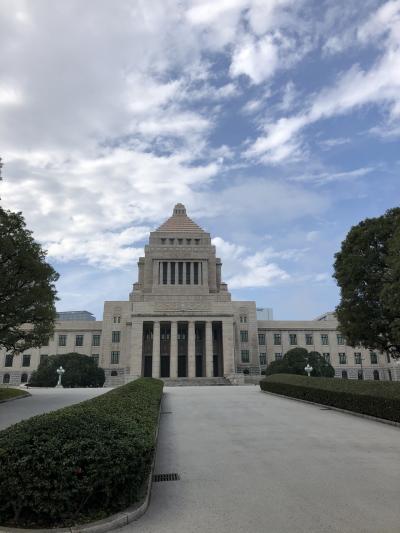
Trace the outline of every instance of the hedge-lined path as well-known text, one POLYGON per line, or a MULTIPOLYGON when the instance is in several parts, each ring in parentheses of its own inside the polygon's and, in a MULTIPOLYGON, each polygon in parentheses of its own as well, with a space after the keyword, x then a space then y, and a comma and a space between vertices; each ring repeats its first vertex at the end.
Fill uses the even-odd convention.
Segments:
POLYGON ((400 483, 399 429, 376 422, 265 394, 255 386, 235 387, 178 387, 165 389, 158 447, 156 473, 180 473, 181 481, 153 483, 151 504, 147 512, 139 521, 122 528, 120 532, 165 533, 217 532, 222 533, 298 533, 355 533, 398 532, 400 520, 398 498, 400 483))
POLYGON ((17 400, 19 401, 0 403, 0 430, 20 421, 36 415, 51 411, 76 403, 86 400, 107 392, 110 388, 75 388, 71 389, 41 388, 29 388, 28 390, 31 396, 17 400))

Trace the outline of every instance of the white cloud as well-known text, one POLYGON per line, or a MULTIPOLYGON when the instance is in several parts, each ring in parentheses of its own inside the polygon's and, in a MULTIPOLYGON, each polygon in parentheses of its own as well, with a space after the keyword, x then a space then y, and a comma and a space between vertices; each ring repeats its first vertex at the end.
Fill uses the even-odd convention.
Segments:
POLYGON ((389 2, 380 8, 360 30, 360 39, 377 38, 383 34, 385 39, 382 45, 383 53, 369 69, 365 70, 356 64, 339 76, 335 85, 324 89, 312 97, 308 106, 299 114, 289 117, 284 117, 264 126, 264 133, 248 149, 246 155, 250 157, 257 157, 261 162, 276 164, 288 159, 298 158, 301 153, 302 139, 300 133, 306 126, 331 117, 348 113, 367 104, 383 104, 389 107, 389 121, 397 119, 400 106, 400 1, 389 2))
POLYGON ((268 262, 271 257, 275 258, 294 259, 299 251, 293 250, 276 251, 271 248, 261 251, 253 253, 243 246, 228 242, 219 237, 212 239, 212 243, 217 247, 218 253, 224 263, 224 275, 230 289, 234 289, 250 287, 267 287, 289 280, 290 276, 286 271, 273 262, 268 262))
POLYGON ((354 169, 349 171, 335 172, 326 172, 315 174, 303 174, 291 177, 291 181, 302 182, 313 182, 319 184, 327 184, 331 182, 338 181, 346 181, 354 179, 365 176, 369 174, 375 170, 375 167, 360 167, 362 168, 354 169))
POLYGON ((259 83, 266 80, 274 74, 278 66, 278 50, 277 46, 274 42, 272 36, 268 35, 261 39, 257 40, 248 36, 238 45, 233 54, 232 61, 230 68, 230 72, 233 77, 241 75, 246 75, 255 83, 259 83))

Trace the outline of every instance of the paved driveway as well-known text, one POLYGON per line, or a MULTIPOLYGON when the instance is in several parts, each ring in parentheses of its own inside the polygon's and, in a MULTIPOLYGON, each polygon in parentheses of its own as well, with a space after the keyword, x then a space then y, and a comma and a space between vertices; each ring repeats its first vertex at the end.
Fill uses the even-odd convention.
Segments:
POLYGON ((36 389, 30 387, 28 390, 33 396, 15 400, 8 402, 0 403, 0 430, 21 420, 29 418, 35 415, 55 410, 68 405, 80 402, 106 392, 111 389, 103 388, 76 388, 72 389, 40 388, 36 389))
POLYGON ((144 533, 238 532, 271 533, 322 533, 326 532, 357 533, 398 533, 400 529, 400 457, 399 452, 400 430, 394 427, 305 404, 264 394, 255 386, 241 387, 220 387, 166 388, 165 393, 156 468, 157 473, 180 473, 181 481, 153 483, 152 501, 146 514, 138 521, 120 530, 144 533))

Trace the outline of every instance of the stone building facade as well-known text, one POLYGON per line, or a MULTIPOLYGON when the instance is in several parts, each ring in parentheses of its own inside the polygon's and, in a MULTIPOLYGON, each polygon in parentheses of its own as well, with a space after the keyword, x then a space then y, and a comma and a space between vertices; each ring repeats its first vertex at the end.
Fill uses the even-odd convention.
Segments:
POLYGON ((221 262, 211 241, 211 236, 188 217, 183 204, 176 204, 171 217, 156 230, 150 233, 149 243, 138 263, 138 279, 126 301, 105 301, 102 321, 88 320, 65 320, 57 322, 54 335, 48 345, 14 357, 0 350, 0 383, 16 384, 27 381, 42 359, 51 354, 78 352, 95 358, 106 373, 106 385, 119 385, 141 376, 149 376, 174 379, 193 378, 224 378, 234 383, 239 381, 244 372, 258 376, 270 362, 283 356, 289 349, 297 346, 322 353, 332 363, 339 378, 395 380, 400 379, 400 368, 384 354, 348 347, 337 329, 337 323, 331 312, 313 321, 292 321, 258 320, 255 301, 232 301, 227 285, 222 281, 221 262))

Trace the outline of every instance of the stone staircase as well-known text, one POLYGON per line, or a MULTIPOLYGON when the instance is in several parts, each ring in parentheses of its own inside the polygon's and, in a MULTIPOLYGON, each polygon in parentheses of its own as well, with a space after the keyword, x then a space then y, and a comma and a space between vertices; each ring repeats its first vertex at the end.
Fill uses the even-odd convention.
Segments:
POLYGON ((165 386, 169 387, 182 386, 221 386, 232 385, 226 378, 222 377, 198 377, 196 378, 161 378, 164 382, 165 386))

